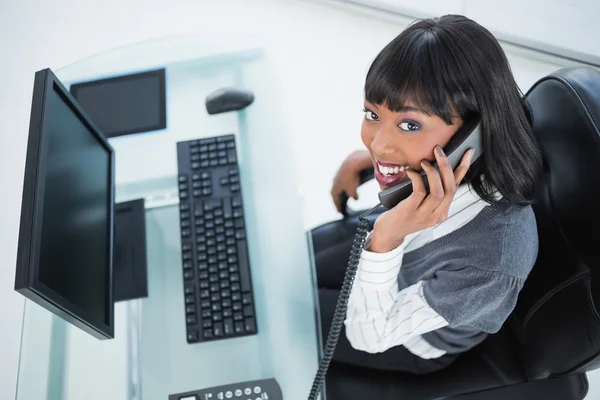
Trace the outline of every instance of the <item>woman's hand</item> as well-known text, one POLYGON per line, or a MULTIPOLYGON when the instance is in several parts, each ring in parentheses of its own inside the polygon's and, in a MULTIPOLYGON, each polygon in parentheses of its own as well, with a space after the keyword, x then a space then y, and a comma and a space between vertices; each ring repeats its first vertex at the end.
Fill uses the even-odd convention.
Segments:
POLYGON ((354 198, 357 201, 358 197, 357 189, 360 185, 360 179, 359 175, 362 170, 372 165, 372 160, 369 152, 365 150, 359 150, 349 155, 344 161, 336 174, 331 191, 331 195, 338 212, 342 212, 340 199, 340 195, 343 191, 350 197, 354 198))
POLYGON ((447 218, 450 205, 456 192, 457 188, 469 169, 473 153, 472 149, 466 152, 457 168, 453 171, 449 162, 441 147, 437 146, 434 152, 440 173, 425 159, 421 164, 427 175, 430 190, 430 194, 426 195, 424 183, 419 173, 408 169, 408 177, 412 181, 413 191, 411 195, 394 207, 380 215, 375 222, 371 240, 370 252, 384 253, 392 250, 402 244, 406 235, 413 233, 440 223, 447 218))

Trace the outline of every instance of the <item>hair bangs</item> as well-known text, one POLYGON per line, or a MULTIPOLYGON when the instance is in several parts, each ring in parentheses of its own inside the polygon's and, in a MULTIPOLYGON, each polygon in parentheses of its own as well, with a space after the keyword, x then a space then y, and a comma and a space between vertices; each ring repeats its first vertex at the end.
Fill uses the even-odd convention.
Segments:
POLYGON ((440 49, 432 49, 432 39, 425 36, 414 35, 405 37, 401 35, 384 49, 373 62, 366 77, 365 88, 365 99, 370 103, 385 107, 396 112, 416 109, 429 115, 435 115, 444 120, 447 124, 451 124, 454 117, 459 116, 460 110, 453 102, 453 96, 445 79, 444 67, 440 56, 434 53, 440 49))

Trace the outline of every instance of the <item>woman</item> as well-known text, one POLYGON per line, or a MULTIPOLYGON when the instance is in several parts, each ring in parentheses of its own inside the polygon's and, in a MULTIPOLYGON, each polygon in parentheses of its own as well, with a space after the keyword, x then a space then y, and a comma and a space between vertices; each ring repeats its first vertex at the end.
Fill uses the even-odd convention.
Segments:
MULTIPOLYGON (((374 165, 376 178, 382 189, 410 179, 413 186, 412 195, 378 217, 366 241, 350 298, 342 335, 333 360, 373 368, 422 374, 445 368, 462 353, 478 345, 489 335, 498 331, 514 308, 520 291, 537 257, 538 243, 536 221, 530 204, 542 169, 541 155, 531 129, 528 110, 511 72, 507 59, 497 41, 489 31, 466 17, 450 15, 435 19, 421 20, 411 25, 383 49, 373 62, 366 77, 364 111, 361 135, 367 151, 353 154, 342 166, 335 179, 332 194, 339 210, 338 195, 343 190, 356 199, 359 169, 374 165), (480 115, 482 123, 484 148, 482 156, 471 165, 471 151, 465 154, 460 165, 453 172, 442 149, 472 115, 480 115), (419 173, 426 170, 431 194, 426 194, 419 173), (441 167, 439 173, 431 166, 434 161, 441 167)), ((316 255, 324 329, 329 327, 344 274, 347 259, 331 262, 327 249, 316 255)), ((341 245, 346 253, 350 243, 346 240, 341 245)))

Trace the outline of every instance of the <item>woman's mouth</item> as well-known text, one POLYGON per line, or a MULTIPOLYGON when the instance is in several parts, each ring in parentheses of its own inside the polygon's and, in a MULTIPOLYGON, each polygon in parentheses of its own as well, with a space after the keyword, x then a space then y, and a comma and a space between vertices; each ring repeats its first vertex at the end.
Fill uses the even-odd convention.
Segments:
POLYGON ((375 159, 374 162, 375 177, 379 184, 386 187, 393 186, 399 183, 407 178, 406 171, 411 167, 392 163, 382 162, 375 159))

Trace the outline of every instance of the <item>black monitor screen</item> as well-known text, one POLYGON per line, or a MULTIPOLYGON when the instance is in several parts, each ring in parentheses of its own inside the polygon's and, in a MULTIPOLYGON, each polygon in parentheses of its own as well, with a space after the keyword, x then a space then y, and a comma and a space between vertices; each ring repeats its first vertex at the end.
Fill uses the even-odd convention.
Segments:
POLYGON ((152 71, 81 83, 71 85, 70 91, 90 117, 107 138, 135 133, 152 131, 166 128, 165 69, 152 71))
POLYGON ((48 69, 36 74, 23 198, 17 279, 17 290, 21 289, 29 297, 73 323, 100 338, 113 337, 112 258, 114 219, 114 188, 113 151, 97 128, 91 123, 76 102, 48 69))
POLYGON ((106 310, 108 254, 109 218, 110 154, 100 145, 94 135, 71 110, 62 97, 56 91, 47 100, 47 118, 44 123, 47 142, 42 221, 41 230, 39 276, 40 281, 75 305, 88 312, 92 318, 107 322, 106 310))

